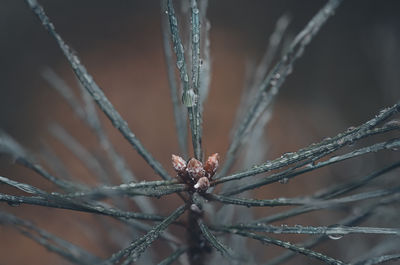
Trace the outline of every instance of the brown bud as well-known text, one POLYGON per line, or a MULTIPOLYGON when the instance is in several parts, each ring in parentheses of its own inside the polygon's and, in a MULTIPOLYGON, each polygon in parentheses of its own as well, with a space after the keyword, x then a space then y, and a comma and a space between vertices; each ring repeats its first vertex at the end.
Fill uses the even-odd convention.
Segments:
POLYGON ((191 158, 187 164, 186 170, 188 174, 192 179, 196 181, 205 176, 205 172, 203 168, 203 166, 201 162, 194 158, 191 158))
POLYGON ((196 190, 205 191, 210 187, 210 185, 209 181, 207 177, 201 177, 194 186, 194 187, 196 190))
POLYGON ((219 165, 219 154, 217 153, 214 154, 208 157, 207 161, 205 162, 204 169, 207 174, 208 178, 212 178, 217 170, 217 169, 219 165))
POLYGON ((181 157, 176 155, 172 155, 172 162, 174 170, 179 174, 181 174, 185 172, 186 166, 186 161, 181 157))

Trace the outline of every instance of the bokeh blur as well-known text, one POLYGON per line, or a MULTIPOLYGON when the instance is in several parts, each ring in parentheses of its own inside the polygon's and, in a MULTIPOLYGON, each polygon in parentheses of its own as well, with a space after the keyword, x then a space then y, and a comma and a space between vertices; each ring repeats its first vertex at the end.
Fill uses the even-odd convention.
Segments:
MULTIPOLYGON (((400 2, 395 0, 346 0, 308 47, 284 85, 274 107, 272 118, 266 129, 266 157, 255 158, 255 164, 298 149, 368 120, 382 108, 392 105, 400 99, 400 2)), ((161 29, 161 14, 159 1, 40 0, 64 40, 77 52, 91 74, 146 148, 173 174, 170 164, 171 154, 179 154, 162 46, 161 29)), ((53 69, 79 94, 77 83, 73 73, 55 42, 42 27, 24 1, 1 0, 0 8, 0 128, 15 138, 46 163, 54 153, 61 157, 73 178, 95 185, 94 175, 49 132, 49 125, 60 124, 102 161, 104 155, 90 132, 65 102, 40 75, 47 66, 53 69)), ((278 18, 287 13, 292 19, 283 43, 287 43, 295 36, 326 1, 322 0, 298 1, 294 0, 210 1, 207 14, 211 24, 210 38, 211 42, 212 74, 210 93, 204 109, 204 146, 206 155, 219 151, 223 159, 228 146, 230 134, 248 72, 261 58, 278 18)), ((100 234, 104 226, 96 220, 100 217, 63 210, 48 209, 32 206, 11 207, 1 203, 0 209, 32 221, 40 227, 81 246, 104 258, 119 248, 114 238, 100 234), (101 242, 92 240, 96 236, 101 242)), ((328 168, 292 181, 286 185, 279 184, 256 192, 258 198, 267 198, 308 194, 327 184, 368 173, 397 159, 393 152, 382 155, 376 154, 328 168)), ((8 227, 0 226, 0 264, 70 264, 8 227)), ((139 179, 154 180, 158 178, 101 113, 102 121, 117 149, 124 157, 139 179)), ((53 187, 33 173, 0 156, 0 175, 39 186, 50 191, 53 187)), ((367 250, 378 238, 368 237, 367 243, 355 238, 351 254, 345 249, 352 240, 334 242, 319 249, 346 259, 367 250)), ((168 214, 177 205, 175 197, 162 201, 155 200, 163 214, 168 214)), ((305 224, 325 224, 329 221, 323 216, 314 213, 310 219, 297 219, 305 224)), ((301 256, 294 264, 320 264, 301 256)), ((0 186, 1 191, 14 192, 11 188, 0 186)), ((255 213, 258 217, 266 213, 255 213)))

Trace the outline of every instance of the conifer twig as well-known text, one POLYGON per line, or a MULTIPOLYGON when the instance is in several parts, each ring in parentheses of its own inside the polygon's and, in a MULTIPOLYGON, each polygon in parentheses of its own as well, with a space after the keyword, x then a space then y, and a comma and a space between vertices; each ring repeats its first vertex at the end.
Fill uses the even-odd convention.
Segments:
MULTIPOLYGON (((374 205, 360 208, 358 212, 357 210, 338 222, 339 225, 356 225, 360 223, 370 216, 375 208, 381 205, 380 203, 375 203, 374 205)), ((294 257, 296 253, 291 251, 287 251, 282 254, 268 261, 265 265, 277 265, 282 263, 294 257)), ((316 238, 312 238, 305 241, 299 245, 306 248, 311 248, 326 240, 329 237, 323 236, 319 236, 316 238)))
MULTIPOLYGON (((198 87, 192 87, 189 83, 189 77, 188 73, 187 66, 184 54, 184 49, 179 33, 178 22, 173 5, 172 0, 167 0, 167 9, 169 20, 171 35, 177 62, 176 64, 180 74, 180 78, 183 85, 183 94, 182 98, 183 104, 187 107, 189 116, 190 126, 192 134, 192 142, 195 156, 198 160, 202 160, 201 153, 202 153, 201 146, 201 131, 200 126, 201 122, 198 110, 199 98, 198 91, 198 87)), ((199 27, 198 22, 198 11, 197 7, 192 9, 192 16, 197 17, 194 27, 199 27)), ((195 40, 200 41, 200 35, 197 35, 198 39, 193 38, 193 42, 195 40)))
POLYGON ((62 194, 63 197, 72 198, 89 198, 93 200, 99 200, 115 196, 129 196, 131 197, 140 195, 145 196, 156 197, 160 197, 166 195, 188 190, 188 187, 184 184, 178 183, 171 181, 149 181, 147 182, 132 183, 126 184, 122 184, 118 186, 104 186, 92 189, 92 190, 78 192, 65 194, 62 194))
POLYGON ((57 208, 94 213, 115 217, 132 218, 157 221, 163 219, 161 216, 150 214, 130 212, 126 212, 115 208, 112 208, 105 204, 102 205, 93 203, 89 201, 84 201, 72 200, 58 193, 48 193, 38 188, 28 184, 19 182, 0 176, 0 182, 7 184, 27 193, 37 195, 33 197, 15 196, 4 194, 0 194, 0 201, 4 201, 10 204, 21 204, 25 203, 57 208))
POLYGON ((399 111, 400 111, 400 102, 391 107, 381 110, 374 118, 359 126, 353 129, 343 133, 341 133, 332 138, 327 138, 317 144, 313 144, 294 153, 286 153, 279 158, 272 161, 269 161, 261 165, 255 166, 252 169, 237 173, 230 176, 221 177, 214 182, 213 185, 219 184, 228 181, 236 180, 266 172, 286 166, 312 157, 324 152, 328 154, 346 145, 351 144, 358 140, 362 139, 368 136, 392 130, 400 129, 397 125, 393 126, 385 126, 381 128, 373 128, 378 124, 387 119, 399 111))
POLYGON ((377 152, 383 150, 393 149, 397 148, 400 144, 400 138, 384 142, 375 144, 367 147, 361 148, 345 154, 332 157, 324 161, 316 163, 307 163, 306 167, 296 171, 288 170, 268 176, 261 180, 251 184, 240 187, 235 190, 229 191, 225 193, 229 195, 233 194, 237 194, 247 190, 253 189, 272 183, 279 181, 284 179, 286 181, 297 176, 316 169, 336 163, 352 158, 373 152, 377 152))
POLYGON ((335 199, 325 200, 315 200, 308 198, 281 198, 261 200, 254 199, 238 198, 226 196, 222 196, 213 194, 206 194, 205 197, 212 201, 217 201, 226 204, 232 204, 249 207, 273 207, 277 206, 300 205, 305 205, 304 208, 295 208, 288 211, 277 214, 277 215, 281 215, 287 218, 298 214, 330 207, 334 207, 341 204, 345 203, 349 203, 357 201, 386 196, 398 193, 400 192, 400 187, 394 187, 394 188, 364 192, 345 197, 335 199))
POLYGON ((396 228, 367 227, 353 227, 337 225, 329 226, 304 226, 300 225, 292 226, 285 225, 277 226, 261 223, 255 224, 242 224, 230 226, 226 228, 235 229, 239 229, 245 231, 255 231, 278 234, 301 234, 320 235, 324 235, 341 236, 351 234, 372 234, 391 235, 395 235, 400 236, 400 228, 396 229, 396 228))
POLYGON ((5 154, 11 157, 17 163, 27 168, 32 170, 50 182, 63 189, 68 191, 85 189, 85 185, 60 179, 46 171, 39 163, 35 161, 23 147, 11 137, 4 132, 0 131, 0 153, 5 154))
POLYGON ((18 230, 22 234, 27 237, 30 238, 43 246, 48 250, 52 252, 56 253, 62 257, 76 264, 85 265, 91 265, 99 262, 101 259, 88 252, 82 248, 73 244, 50 233, 37 227, 30 222, 17 217, 11 214, 3 212, 0 212, 0 224, 9 225, 18 230))
POLYGON ((275 245, 279 247, 291 250, 291 251, 299 253, 308 257, 317 259, 325 263, 333 265, 346 265, 343 261, 339 260, 318 252, 293 244, 289 242, 283 241, 273 238, 266 236, 264 236, 249 232, 246 232, 234 229, 222 229, 223 232, 231 233, 245 237, 251 238, 259 241, 265 244, 265 243, 275 245))
POLYGON ((165 0, 161 0, 162 23, 162 34, 164 54, 166 62, 166 68, 173 108, 175 124, 177 133, 178 141, 183 157, 188 158, 187 133, 187 123, 184 106, 182 105, 180 100, 181 98, 175 76, 175 64, 173 58, 170 42, 169 23, 168 18, 168 14, 165 14, 167 9, 165 0))
POLYGON ((106 171, 99 161, 95 157, 75 138, 66 131, 61 125, 57 124, 52 124, 49 129, 51 134, 58 140, 79 159, 88 170, 93 173, 95 177, 97 177, 100 182, 105 184, 109 184, 111 183, 108 175, 106 171))
POLYGON ((183 254, 187 251, 187 248, 183 247, 181 248, 179 248, 169 256, 163 260, 159 263, 157 264, 160 265, 169 265, 173 263, 175 261, 183 254))
POLYGON ((230 259, 235 258, 235 256, 233 252, 230 248, 226 246, 215 237, 209 229, 204 223, 201 219, 199 219, 198 224, 202 233, 204 237, 210 244, 213 247, 217 250, 225 257, 232 258, 230 259))
MULTIPOLYGON (((334 186, 323 191, 319 191, 309 198, 318 199, 331 199, 340 195, 342 195, 362 186, 372 180, 386 173, 399 167, 400 166, 400 162, 396 163, 375 172, 371 174, 361 178, 334 186)), ((264 222, 269 223, 298 215, 304 213, 312 211, 318 209, 305 205, 304 206, 293 208, 287 211, 280 212, 276 214, 270 215, 267 217, 257 220, 253 221, 257 223, 264 222)))
POLYGON ((127 257, 123 264, 125 264, 127 260, 128 264, 133 261, 140 257, 140 256, 152 242, 158 238, 169 225, 180 217, 184 213, 186 209, 185 205, 179 207, 170 215, 157 225, 151 230, 143 236, 138 239, 134 241, 127 247, 115 253, 108 259, 101 263, 103 265, 108 265, 115 264, 123 258, 127 257))
POLYGON ((400 258, 400 254, 394 254, 390 255, 385 255, 368 259, 366 260, 355 263, 354 265, 373 265, 383 263, 385 262, 399 260, 400 258))
POLYGON ((164 179, 169 179, 171 178, 158 161, 153 157, 136 137, 130 129, 128 125, 105 95, 102 90, 93 79, 81 62, 77 55, 72 52, 70 48, 56 31, 55 27, 45 13, 43 9, 36 0, 25 0, 31 9, 41 22, 44 27, 56 41, 65 56, 70 64, 77 77, 85 89, 89 92, 100 108, 110 120, 115 128, 118 129, 125 138, 154 170, 164 179))
POLYGON ((193 106, 194 110, 194 124, 196 129, 193 135, 195 141, 194 148, 195 157, 198 159, 202 159, 203 154, 202 153, 201 143, 202 139, 202 115, 201 111, 199 90, 200 84, 200 46, 201 41, 200 26, 200 18, 199 14, 200 12, 197 6, 197 0, 190 0, 191 8, 191 49, 191 53, 192 57, 191 66, 192 71, 191 80, 192 78, 191 86, 197 97, 195 105, 193 106))
POLYGON ((281 59, 270 72, 261 84, 259 91, 246 115, 240 124, 228 149, 226 157, 225 163, 220 172, 221 176, 225 175, 228 172, 235 160, 236 155, 243 141, 244 136, 248 133, 249 129, 253 127, 255 123, 263 112, 271 106, 287 76, 292 72, 293 65, 297 59, 301 57, 306 47, 324 24, 334 13, 336 9, 343 0, 329 0, 308 23, 302 31, 295 37, 288 50, 281 59))

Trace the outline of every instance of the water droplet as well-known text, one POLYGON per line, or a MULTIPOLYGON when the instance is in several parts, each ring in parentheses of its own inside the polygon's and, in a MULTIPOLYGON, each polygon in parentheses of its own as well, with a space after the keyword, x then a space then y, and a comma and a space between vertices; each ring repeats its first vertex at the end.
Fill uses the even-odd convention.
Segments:
POLYGON ((95 206, 94 209, 98 211, 104 211, 104 208, 100 206, 95 206))
POLYGON ((180 69, 181 69, 184 63, 183 60, 178 60, 176 63, 176 64, 179 70, 180 69))
POLYGON ((193 42, 198 43, 200 38, 199 34, 195 34, 194 36, 193 34, 193 42))
POLYGON ((345 139, 343 138, 342 138, 338 140, 337 143, 337 144, 342 145, 345 143, 345 139))
POLYGON ((186 73, 184 76, 184 81, 187 82, 189 81, 188 75, 186 73))
POLYGON ((197 98, 197 94, 196 96, 195 92, 191 89, 183 93, 182 100, 183 104, 187 107, 192 107, 196 104, 197 98))
POLYGON ((97 93, 93 93, 92 95, 95 101, 98 101, 100 99, 100 95, 97 93))
POLYGON ((351 132, 352 131, 356 129, 354 128, 356 127, 352 126, 348 128, 347 131, 347 132, 351 132))
POLYGON ((180 52, 180 53, 184 53, 184 46, 181 44, 180 43, 178 47, 180 52))
POLYGON ((327 236, 329 237, 329 238, 333 240, 338 240, 342 238, 343 236, 344 235, 332 234, 327 236))
POLYGON ((284 179, 280 179, 279 182, 279 183, 283 184, 287 184, 289 182, 289 178, 282 178, 284 179))
POLYGON ((11 202, 7 202, 9 206, 15 207, 20 206, 21 203, 16 201, 9 201, 11 202))
POLYGON ((79 58, 75 55, 73 55, 72 59, 74 64, 80 64, 80 62, 79 58))
POLYGON ((175 26, 177 26, 177 19, 174 17, 171 18, 171 23, 175 26))
POLYGON ((295 159, 299 158, 299 155, 295 153, 294 155, 293 153, 292 159, 295 159))
POLYGON ((307 164, 304 166, 307 168, 313 168, 314 164, 312 162, 307 164))

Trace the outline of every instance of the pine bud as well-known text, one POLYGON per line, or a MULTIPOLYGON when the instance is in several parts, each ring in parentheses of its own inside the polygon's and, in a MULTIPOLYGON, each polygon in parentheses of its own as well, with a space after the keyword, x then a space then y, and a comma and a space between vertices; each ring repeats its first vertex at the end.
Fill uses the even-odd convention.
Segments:
POLYGON ((172 155, 172 162, 174 170, 179 174, 181 174, 185 172, 186 166, 186 161, 181 157, 176 155, 172 155))
POLYGON ((217 153, 214 154, 208 157, 207 161, 205 162, 204 169, 207 174, 207 177, 210 179, 214 176, 215 172, 216 172, 219 165, 219 154, 217 153))
POLYGON ((205 191, 210 187, 210 185, 209 181, 207 177, 201 177, 194 186, 194 187, 196 190, 205 191))
POLYGON ((189 175, 192 179, 196 181, 205 176, 205 172, 203 168, 203 166, 201 162, 194 158, 191 158, 187 164, 186 170, 189 175))

